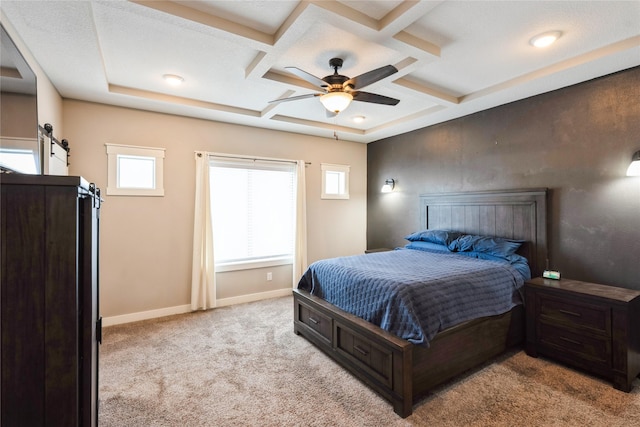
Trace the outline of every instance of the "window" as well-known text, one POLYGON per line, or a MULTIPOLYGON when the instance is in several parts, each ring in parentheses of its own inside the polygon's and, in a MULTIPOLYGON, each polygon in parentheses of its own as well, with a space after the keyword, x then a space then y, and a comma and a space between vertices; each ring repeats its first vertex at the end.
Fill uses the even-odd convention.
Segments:
POLYGON ((18 149, 0 148, 0 166, 7 168, 16 172, 28 174, 38 174, 37 155, 33 150, 25 149, 18 149))
POLYGON ((141 196, 164 196, 163 181, 163 170, 164 148, 139 147, 110 144, 106 144, 108 157, 108 178, 107 195, 141 196))
POLYGON ((340 165, 321 163, 322 179, 322 190, 321 199, 349 199, 349 174, 350 166, 344 165, 340 165))
POLYGON ((11 137, 2 137, 0 140, 0 165, 4 168, 9 169, 16 172, 28 174, 40 174, 39 151, 39 145, 37 139, 11 137))
POLYGON ((215 158, 210 161, 210 182, 215 261, 218 271, 242 268, 253 268, 292 263, 294 244, 295 210, 295 164, 282 162, 261 161, 215 158))

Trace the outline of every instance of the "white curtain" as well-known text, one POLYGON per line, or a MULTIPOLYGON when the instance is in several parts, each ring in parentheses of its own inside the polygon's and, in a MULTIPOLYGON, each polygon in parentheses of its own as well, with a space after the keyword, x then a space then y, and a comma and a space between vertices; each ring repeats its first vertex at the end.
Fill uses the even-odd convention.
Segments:
POLYGON ((195 158, 196 163, 195 202, 193 248, 192 281, 191 309, 195 311, 200 309, 205 310, 216 306, 216 293, 213 233, 211 217, 209 159, 208 153, 197 152, 195 158))
POLYGON ((306 207, 305 163, 303 159, 297 161, 296 175, 297 179, 296 188, 296 221, 294 249, 293 276, 293 287, 295 288, 300 278, 307 267, 307 240, 306 207))

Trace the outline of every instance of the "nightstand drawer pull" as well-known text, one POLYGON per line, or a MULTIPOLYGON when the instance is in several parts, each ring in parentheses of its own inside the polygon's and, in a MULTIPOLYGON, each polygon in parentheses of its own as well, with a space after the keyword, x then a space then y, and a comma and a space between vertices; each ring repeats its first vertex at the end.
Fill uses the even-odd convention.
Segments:
POLYGON ((309 317, 308 320, 313 323, 317 325, 318 323, 319 325, 319 321, 316 319, 312 317, 309 317))
POLYGON ((566 310, 560 309, 559 308, 559 312, 561 312, 561 313, 577 317, 581 317, 582 315, 579 313, 574 312, 566 310))
POLYGON ((569 343, 581 346, 583 345, 581 342, 564 337, 560 336, 559 339, 569 343))
POLYGON ((356 346, 355 344, 354 349, 360 353, 364 356, 366 356, 370 353, 368 351, 357 345, 356 346))

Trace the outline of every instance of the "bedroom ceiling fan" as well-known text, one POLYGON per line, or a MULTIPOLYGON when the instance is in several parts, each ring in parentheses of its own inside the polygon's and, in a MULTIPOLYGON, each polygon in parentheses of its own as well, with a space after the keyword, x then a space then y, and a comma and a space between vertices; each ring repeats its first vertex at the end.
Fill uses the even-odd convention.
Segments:
POLYGON ((332 58, 329 62, 330 67, 334 69, 334 74, 326 76, 321 79, 307 72, 296 67, 284 67, 291 73, 324 90, 324 93, 315 93, 273 100, 269 103, 276 103, 318 97, 327 110, 328 116, 334 116, 348 107, 353 100, 357 101, 388 105, 398 105, 398 99, 358 90, 398 72, 394 66, 388 65, 378 68, 352 78, 337 73, 342 66, 344 61, 340 58, 332 58))

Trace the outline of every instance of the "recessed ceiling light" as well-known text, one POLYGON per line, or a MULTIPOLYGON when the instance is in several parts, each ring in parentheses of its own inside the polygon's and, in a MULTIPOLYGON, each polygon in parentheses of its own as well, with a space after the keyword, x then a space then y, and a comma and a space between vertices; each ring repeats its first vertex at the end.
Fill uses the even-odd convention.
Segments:
POLYGON ((561 37, 562 33, 561 31, 550 31, 537 35, 530 39, 529 43, 533 46, 539 48, 546 47, 554 43, 557 39, 561 37))
POLYGON ((362 123, 366 119, 365 116, 354 116, 352 120, 356 123, 362 123))
POLYGON ((164 76, 163 74, 163 79, 169 84, 175 86, 177 86, 183 83, 184 79, 184 78, 178 75, 169 74, 165 74, 164 76))

